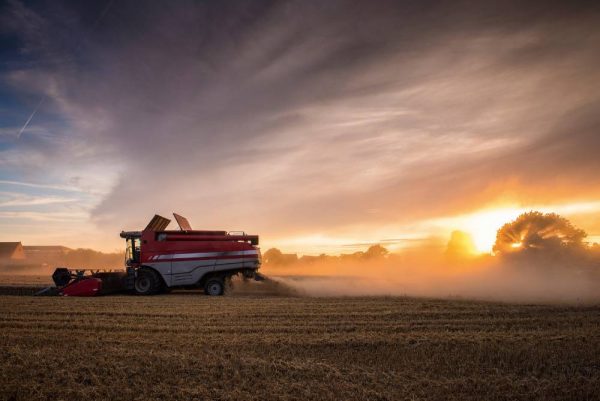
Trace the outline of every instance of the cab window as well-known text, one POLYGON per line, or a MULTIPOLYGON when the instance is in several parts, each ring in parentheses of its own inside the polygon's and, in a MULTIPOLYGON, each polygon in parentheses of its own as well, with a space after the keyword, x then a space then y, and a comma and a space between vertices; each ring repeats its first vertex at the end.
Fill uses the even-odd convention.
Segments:
POLYGON ((126 244, 126 261, 139 262, 140 260, 140 239, 138 238, 128 238, 126 244))

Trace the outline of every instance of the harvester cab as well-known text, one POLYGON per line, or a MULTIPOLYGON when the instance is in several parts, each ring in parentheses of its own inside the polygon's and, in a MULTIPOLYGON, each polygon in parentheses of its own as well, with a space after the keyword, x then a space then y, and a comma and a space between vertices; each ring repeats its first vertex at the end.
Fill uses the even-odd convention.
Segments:
POLYGON ((54 282, 62 295, 76 295, 80 296, 101 294, 106 282, 110 282, 110 290, 114 291, 115 283, 119 283, 119 289, 132 291, 140 295, 152 295, 167 291, 173 288, 203 288, 206 295, 222 295, 233 276, 240 274, 245 278, 263 279, 258 272, 261 262, 258 236, 239 232, 193 230, 188 220, 184 217, 174 213, 174 217, 179 226, 180 230, 166 230, 171 220, 156 214, 143 231, 121 231, 120 236, 126 240, 125 271, 92 271, 91 275, 82 274, 88 269, 79 269, 76 274, 71 274, 68 269, 60 268, 59 279, 54 282))
POLYGON ((134 266, 139 264, 140 260, 141 249, 140 251, 141 236, 135 236, 134 235, 126 237, 126 243, 125 262, 126 266, 134 266))
MULTIPOLYGON (((149 231, 154 232, 160 232, 165 230, 171 221, 171 220, 158 215, 155 215, 151 220, 143 231, 122 231, 120 235, 121 237, 126 239, 125 265, 128 267, 137 267, 140 265, 141 247, 141 240, 143 232, 149 231)), ((180 215, 174 213, 175 217, 180 215)))

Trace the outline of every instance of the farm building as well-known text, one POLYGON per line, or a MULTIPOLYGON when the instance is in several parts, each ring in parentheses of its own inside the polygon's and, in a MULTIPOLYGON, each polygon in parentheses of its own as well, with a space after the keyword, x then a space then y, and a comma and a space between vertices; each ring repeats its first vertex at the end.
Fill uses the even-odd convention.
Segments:
POLYGON ((14 262, 23 261, 26 257, 23 246, 22 246, 21 242, 0 242, 0 262, 14 262))

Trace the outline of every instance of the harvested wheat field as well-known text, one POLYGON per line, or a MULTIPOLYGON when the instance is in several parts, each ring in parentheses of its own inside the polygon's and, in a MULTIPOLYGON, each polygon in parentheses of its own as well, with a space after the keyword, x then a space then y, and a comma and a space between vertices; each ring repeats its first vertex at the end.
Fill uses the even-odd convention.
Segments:
POLYGON ((600 306, 536 306, 403 298, 344 298, 208 297, 193 293, 150 297, 118 296, 86 299, 14 296, 0 296, 1 335, 1 396, 3 400, 90 400, 94 399, 159 400, 324 400, 473 399, 553 399, 588 400, 600 398, 600 306))

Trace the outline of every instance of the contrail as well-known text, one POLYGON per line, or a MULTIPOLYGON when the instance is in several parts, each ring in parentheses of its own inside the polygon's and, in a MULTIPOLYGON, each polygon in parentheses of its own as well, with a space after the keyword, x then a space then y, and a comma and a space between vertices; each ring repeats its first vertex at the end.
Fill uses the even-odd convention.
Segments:
POLYGON ((29 117, 23 126, 19 131, 17 135, 17 139, 19 139, 23 132, 27 127, 39 108, 45 100, 47 98, 44 95, 38 104, 34 109, 29 117))
MULTIPOLYGON (((108 12, 115 0, 109 0, 106 5, 101 12, 98 17, 93 23, 91 27, 91 32, 93 32, 96 28, 100 22, 108 12)), ((47 95, 44 95, 37 106, 36 106, 27 120, 23 126, 19 131, 17 135, 18 140, 22 134, 27 127, 39 108, 43 103, 46 99, 47 95)))

